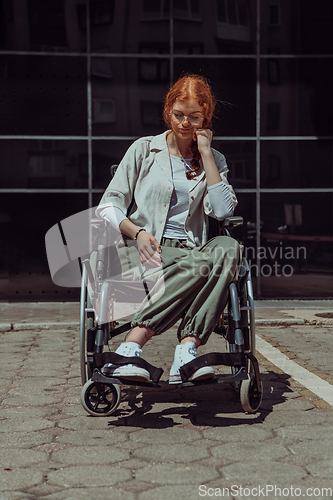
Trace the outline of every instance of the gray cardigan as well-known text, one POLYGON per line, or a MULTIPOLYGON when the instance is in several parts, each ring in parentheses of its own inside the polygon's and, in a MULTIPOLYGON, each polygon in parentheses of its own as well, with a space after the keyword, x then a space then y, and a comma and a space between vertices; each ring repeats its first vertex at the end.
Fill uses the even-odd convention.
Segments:
MULTIPOLYGON (((167 131, 162 134, 155 136, 144 137, 135 141, 127 151, 119 165, 96 210, 96 215, 100 216, 101 210, 106 207, 118 207, 125 215, 133 198, 134 202, 128 217, 135 225, 142 227, 155 236, 157 240, 161 241, 173 190, 172 172, 169 153, 166 139, 167 131)), ((215 216, 209 201, 205 172, 202 164, 195 178, 191 180, 192 185, 189 194, 189 210, 185 225, 185 229, 187 233, 187 245, 192 248, 204 244, 208 237, 208 216, 215 216)), ((237 200, 233 189, 226 179, 228 170, 225 158, 221 153, 212 148, 213 153, 221 178, 230 191, 235 209, 237 200)))

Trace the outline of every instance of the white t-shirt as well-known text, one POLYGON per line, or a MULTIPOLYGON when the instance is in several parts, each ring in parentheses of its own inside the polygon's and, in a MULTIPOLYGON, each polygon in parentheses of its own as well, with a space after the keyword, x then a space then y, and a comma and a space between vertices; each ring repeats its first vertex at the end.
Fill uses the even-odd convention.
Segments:
MULTIPOLYGON (((185 231, 185 224, 189 209, 189 191, 192 185, 193 179, 187 179, 185 171, 192 168, 191 159, 183 159, 170 155, 172 170, 172 174, 174 187, 163 233, 163 237, 179 239, 187 239, 187 235, 185 231)), ((210 203, 217 219, 221 220, 233 214, 233 204, 231 195, 226 185, 223 181, 208 187, 208 194, 210 203)), ((112 226, 118 229, 121 222, 126 219, 126 215, 119 209, 115 207, 107 207, 101 211, 101 216, 109 221, 112 226)))

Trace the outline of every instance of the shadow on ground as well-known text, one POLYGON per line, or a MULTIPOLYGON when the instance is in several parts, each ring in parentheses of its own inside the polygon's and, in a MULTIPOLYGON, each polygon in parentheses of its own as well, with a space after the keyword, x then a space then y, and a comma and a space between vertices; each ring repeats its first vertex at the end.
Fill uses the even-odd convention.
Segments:
POLYGON ((241 405, 238 391, 230 384, 208 384, 186 388, 173 388, 166 382, 161 382, 161 388, 145 388, 145 389, 123 386, 122 391, 122 406, 112 416, 108 426, 128 426, 157 429, 167 428, 190 423, 196 426, 227 427, 237 425, 250 425, 263 422, 268 414, 272 411, 274 407, 286 401, 288 394, 292 392, 289 386, 288 376, 280 376, 273 372, 262 373, 264 393, 262 403, 258 411, 254 414, 246 414, 241 405))

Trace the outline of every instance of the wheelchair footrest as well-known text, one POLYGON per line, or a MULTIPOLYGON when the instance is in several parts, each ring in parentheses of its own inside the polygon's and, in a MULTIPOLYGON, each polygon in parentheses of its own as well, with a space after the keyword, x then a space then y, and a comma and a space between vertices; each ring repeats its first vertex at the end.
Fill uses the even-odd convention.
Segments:
POLYGON ((97 368, 101 368, 104 364, 109 363, 119 366, 130 364, 146 369, 149 373, 151 379, 153 383, 158 383, 159 380, 163 372, 163 369, 155 367, 147 362, 147 361, 139 357, 128 357, 122 356, 113 352, 107 352, 103 353, 94 353, 94 366, 97 368))
POLYGON ((244 352, 230 353, 223 353, 213 352, 198 357, 186 364, 180 368, 180 374, 183 382, 186 382, 190 376, 200 368, 205 366, 218 365, 232 366, 239 367, 245 366, 246 357, 244 352))
POLYGON ((158 384, 154 382, 147 382, 131 381, 131 380, 114 377, 110 377, 103 374, 101 372, 99 369, 95 368, 92 376, 91 379, 93 382, 98 383, 110 384, 125 385, 130 386, 130 385, 146 387, 157 388, 162 387, 158 384))
POLYGON ((203 380, 193 381, 187 381, 182 383, 180 387, 183 388, 192 387, 196 387, 199 385, 208 385, 224 383, 233 383, 238 381, 247 380, 249 377, 246 371, 245 367, 241 367, 237 373, 230 375, 219 374, 212 378, 203 380))

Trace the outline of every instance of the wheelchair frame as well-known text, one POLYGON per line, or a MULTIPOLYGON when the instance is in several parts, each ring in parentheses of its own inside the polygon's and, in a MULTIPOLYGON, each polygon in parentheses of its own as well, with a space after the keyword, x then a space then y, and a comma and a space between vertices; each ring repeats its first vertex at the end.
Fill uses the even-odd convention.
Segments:
MULTIPOLYGON (((140 357, 131 358, 120 356, 112 352, 103 352, 105 347, 111 339, 131 329, 131 322, 119 326, 112 316, 111 321, 102 321, 105 308, 112 308, 117 295, 117 289, 110 294, 110 285, 119 289, 123 287, 138 292, 138 286, 142 291, 142 283, 134 282, 121 282, 108 277, 108 258, 106 250, 108 246, 108 223, 99 219, 93 219, 92 224, 95 229, 102 230, 96 257, 96 276, 94 277, 89 258, 83 259, 80 305, 80 363, 82 387, 81 402, 85 410, 93 416, 109 416, 116 410, 121 400, 120 386, 160 387, 159 382, 163 370, 153 366, 140 357), (105 376, 101 371, 102 366, 109 362, 119 365, 131 363, 149 370, 152 382, 137 382, 114 377, 105 376), (96 324, 96 312, 92 305, 87 289, 87 285, 91 288, 91 292, 99 305, 99 324, 96 324)), ((177 387, 186 388, 207 384, 231 383, 239 394, 241 405, 246 413, 256 413, 262 401, 262 385, 258 362, 255 356, 255 324, 253 291, 249 265, 244 255, 238 270, 238 279, 229 285, 229 293, 228 304, 214 332, 224 337, 229 342, 229 353, 209 353, 198 357, 180 369, 182 381, 177 387), (212 379, 194 382, 187 379, 199 368, 206 365, 223 365, 231 367, 231 375, 219 374, 212 379)), ((223 221, 222 234, 232 236, 232 229, 243 223, 243 217, 231 217, 223 221)))

